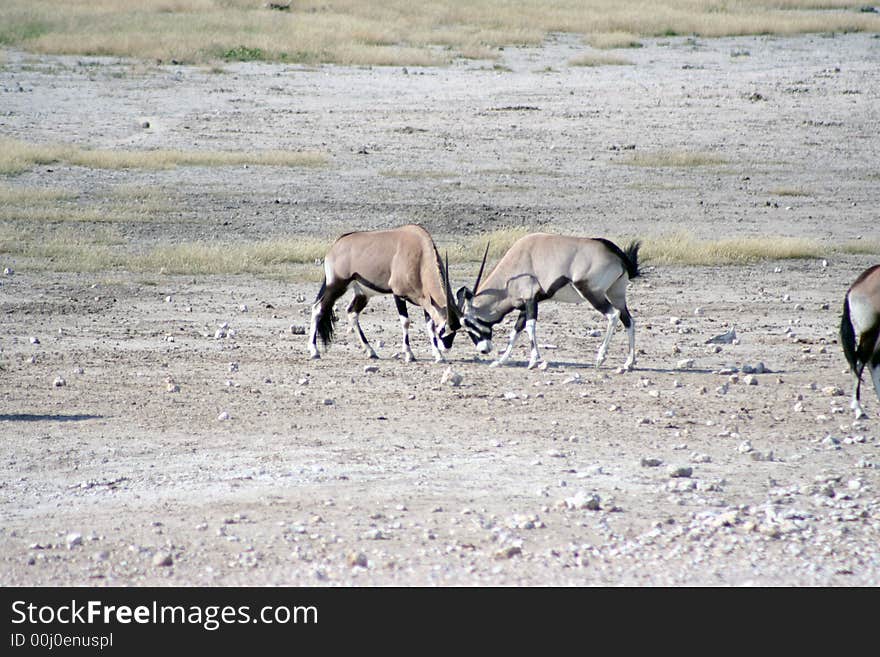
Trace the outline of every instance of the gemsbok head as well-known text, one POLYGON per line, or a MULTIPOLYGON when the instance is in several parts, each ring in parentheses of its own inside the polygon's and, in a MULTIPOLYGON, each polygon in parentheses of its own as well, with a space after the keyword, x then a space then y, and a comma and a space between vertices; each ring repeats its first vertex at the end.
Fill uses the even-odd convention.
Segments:
POLYGON ((410 346, 407 302, 421 307, 424 311, 427 331, 436 361, 444 361, 443 352, 451 348, 456 331, 460 328, 459 315, 448 281, 448 261, 444 267, 432 238, 425 229, 417 225, 406 225, 395 229, 349 233, 337 238, 324 258, 324 279, 313 305, 309 339, 311 358, 320 358, 316 342, 319 334, 325 347, 329 345, 333 337, 336 316, 333 309, 335 303, 351 286, 354 296, 347 309, 351 330, 355 331, 369 358, 378 358, 360 327, 359 315, 372 295, 393 295, 403 332, 403 353, 407 363, 415 360, 410 346))
POLYGON ((860 392, 863 369, 868 367, 878 399, 880 401, 880 265, 874 265, 863 272, 855 281, 848 290, 845 297, 840 330, 841 342, 846 359, 849 364, 854 380, 851 407, 857 419, 867 417, 860 404, 860 392))
POLYGON ((481 281, 488 251, 488 244, 473 290, 463 287, 457 293, 462 325, 480 353, 491 353, 493 326, 514 310, 520 311, 506 349, 491 365, 496 366, 507 361, 520 333, 525 329, 531 341, 529 368, 535 367, 540 360, 536 338, 537 307, 540 302, 550 300, 578 303, 588 301, 608 318, 606 335, 597 355, 596 368, 604 362, 616 323, 620 319, 628 332, 630 352, 623 368, 631 370, 635 362, 635 344, 634 323, 626 304, 625 294, 629 280, 640 275, 638 259, 639 242, 633 242, 624 251, 608 240, 600 238, 583 238, 538 233, 525 236, 515 242, 485 279, 481 281))

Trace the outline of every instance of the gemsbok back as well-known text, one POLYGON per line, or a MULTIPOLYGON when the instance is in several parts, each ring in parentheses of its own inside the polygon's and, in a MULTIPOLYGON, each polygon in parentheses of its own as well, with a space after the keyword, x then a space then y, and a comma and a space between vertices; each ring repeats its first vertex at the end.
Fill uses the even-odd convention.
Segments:
POLYGON ((871 375, 875 391, 880 401, 880 265, 874 265, 863 272, 850 287, 845 296, 840 330, 841 342, 845 356, 852 372, 854 380, 851 407, 857 419, 867 417, 860 404, 860 392, 863 370, 867 366, 871 375))
POLYGON ((457 295, 462 325, 482 354, 492 352, 492 327, 514 310, 520 310, 506 349, 491 365, 496 366, 507 361, 520 333, 525 329, 531 341, 529 368, 535 367, 540 359, 536 338, 537 307, 540 302, 546 300, 580 303, 587 300, 609 320, 604 340, 597 354, 596 368, 604 362, 616 323, 621 320, 629 335, 629 354, 623 368, 631 370, 635 362, 635 337, 633 320, 627 307, 625 295, 629 280, 640 276, 638 257, 640 242, 633 242, 624 251, 610 241, 602 238, 583 238, 537 233, 525 236, 515 242, 482 283, 488 245, 473 289, 459 288, 457 295))
POLYGON ((360 327, 359 315, 373 295, 393 295, 403 331, 403 350, 406 362, 415 360, 410 346, 407 301, 424 309, 427 330, 435 360, 444 361, 443 353, 451 347, 455 333, 460 327, 459 316, 448 281, 448 262, 445 270, 432 238, 425 229, 417 225, 406 225, 395 229, 348 233, 338 238, 330 248, 324 259, 324 278, 312 308, 309 344, 312 359, 320 357, 316 342, 319 334, 325 347, 329 345, 333 337, 336 316, 333 310, 334 303, 351 287, 355 293, 347 309, 351 330, 355 331, 369 358, 378 358, 360 327))

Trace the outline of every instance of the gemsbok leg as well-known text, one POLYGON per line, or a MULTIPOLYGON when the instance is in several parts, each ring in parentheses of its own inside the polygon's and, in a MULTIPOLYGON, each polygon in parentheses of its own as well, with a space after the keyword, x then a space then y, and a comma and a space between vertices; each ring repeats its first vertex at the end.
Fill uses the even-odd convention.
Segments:
POLYGON ((346 310, 350 325, 350 331, 356 331, 360 342, 370 360, 379 358, 376 353, 367 340, 359 323, 359 315, 368 303, 368 297, 362 294, 356 293, 346 310))
POLYGON ((411 324, 409 318, 405 300, 401 297, 394 295, 394 300, 400 320, 403 333, 403 349, 405 362, 414 362, 415 358, 410 346, 409 329, 411 324))
POLYGON ((311 358, 316 359, 321 358, 317 346, 317 338, 320 334, 324 346, 328 345, 332 339, 334 324, 336 318, 333 309, 334 304, 346 291, 346 285, 332 284, 327 285, 326 278, 322 284, 312 308, 309 344, 311 358))
POLYGON ((530 358, 527 368, 532 370, 540 362, 540 358, 536 336, 537 308, 538 302, 534 299, 527 301, 524 309, 520 312, 510 336, 507 347, 498 359, 492 362, 490 366, 498 366, 504 364, 508 359, 513 349, 519 335, 524 329, 529 337, 530 341, 530 358))
POLYGON ((495 360, 490 365, 490 367, 496 367, 505 363, 508 359, 520 334, 525 328, 527 319, 525 310, 520 312, 520 313, 511 332, 508 344, 504 352, 495 360))
POLYGON ((624 370, 629 371, 633 369, 636 360, 635 345, 635 332, 634 321, 627 307, 625 294, 628 283, 628 278, 622 276, 611 286, 606 294, 609 301, 619 313, 619 318, 627 332, 629 347, 629 352, 626 360, 624 364, 624 370))
POLYGON ((868 417, 860 405, 860 394, 862 375, 866 367, 870 373, 878 400, 880 400, 880 265, 876 265, 864 271, 851 286, 845 296, 840 332, 842 347, 853 376, 853 394, 851 405, 857 419, 868 417))
POLYGON ((434 356, 435 362, 446 362, 438 343, 437 328, 433 320, 427 312, 423 310, 425 319, 425 328, 432 347, 432 352, 434 356))

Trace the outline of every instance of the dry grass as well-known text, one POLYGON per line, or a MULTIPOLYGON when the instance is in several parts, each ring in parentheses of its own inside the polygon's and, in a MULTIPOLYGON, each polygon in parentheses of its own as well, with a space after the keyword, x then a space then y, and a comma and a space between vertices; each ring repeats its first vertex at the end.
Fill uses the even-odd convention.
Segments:
POLYGON ((593 67, 615 65, 619 66, 628 65, 632 65, 634 63, 624 58, 611 55, 596 53, 585 53, 568 61, 568 66, 593 67))
POLYGON ((0 227, 0 254, 21 258, 29 258, 29 267, 54 271, 93 272, 121 270, 140 273, 165 274, 281 274, 292 265, 314 265, 315 261, 322 259, 332 241, 312 238, 277 240, 239 244, 231 243, 207 243, 161 244, 141 253, 132 253, 129 245, 113 227, 80 229, 69 225, 54 227, 48 231, 38 228, 6 225, 0 227))
POLYGON ((714 166, 722 165, 728 163, 722 157, 708 153, 672 150, 641 153, 634 153, 615 160, 614 163, 643 167, 691 167, 714 166))
POLYGON ((631 32, 616 31, 614 32, 607 32, 590 34, 586 40, 588 44, 594 48, 601 49, 632 48, 638 48, 642 46, 639 40, 639 36, 631 32))
POLYGON ((797 197, 804 196, 810 196, 811 192, 798 188, 777 188, 768 190, 768 194, 775 196, 797 197))
POLYGON ((538 45, 551 31, 583 34, 598 47, 622 47, 624 34, 628 45, 643 37, 681 35, 718 36, 855 31, 880 32, 880 15, 857 11, 858 4, 841 0, 746 0, 732 3, 715 0, 659 0, 651 4, 638 0, 551 0, 539 3, 513 3, 508 0, 392 0, 365 3, 361 0, 301 0, 284 12, 268 9, 265 0, 144 0, 134 3, 123 0, 5 0, 0 6, 0 45, 10 45, 36 52, 122 56, 200 63, 222 60, 267 60, 307 63, 414 65, 444 64, 456 57, 496 57, 498 47, 510 45, 538 45))
POLYGON ((696 240, 685 234, 647 238, 643 242, 642 253, 645 261, 654 264, 668 265, 672 264, 701 265, 742 264, 766 260, 798 259, 820 257, 828 253, 829 249, 816 240, 776 236, 711 240, 696 240))
MULTIPOLYGON (((246 274, 314 281, 320 280, 322 269, 314 263, 321 260, 332 242, 332 238, 305 238, 243 243, 194 242, 181 244, 161 244, 143 252, 131 252, 130 246, 113 226, 86 229, 66 224, 48 231, 40 228, 0 225, 0 253, 8 258, 27 258, 29 268, 65 272, 103 272, 122 271, 155 275, 168 274, 204 275, 246 274)), ((776 236, 710 240, 698 240, 684 234, 643 238, 641 255, 644 263, 654 265, 742 265, 761 261, 826 257, 835 253, 870 255, 880 255, 880 240, 859 240, 831 247, 816 240, 776 236)), ((499 260, 516 240, 532 231, 524 227, 497 230, 458 241, 437 242, 441 253, 449 252, 450 263, 465 267, 473 275, 489 243, 488 267, 499 260)), ((625 239, 612 238, 621 246, 629 242, 625 239)))
POLYGON ((231 166, 242 165, 298 167, 314 167, 326 165, 328 159, 325 154, 316 152, 271 150, 252 153, 241 151, 188 151, 163 149, 146 151, 91 149, 68 144, 39 144, 13 139, 0 137, 0 174, 17 174, 39 165, 47 165, 62 162, 67 164, 100 169, 170 169, 179 166, 231 166))
POLYGON ((74 192, 52 188, 37 188, 0 184, 0 221, 12 221, 29 224, 56 222, 103 223, 125 223, 166 221, 171 220, 172 213, 177 207, 175 199, 161 189, 126 186, 112 189, 106 198, 86 200, 74 192))

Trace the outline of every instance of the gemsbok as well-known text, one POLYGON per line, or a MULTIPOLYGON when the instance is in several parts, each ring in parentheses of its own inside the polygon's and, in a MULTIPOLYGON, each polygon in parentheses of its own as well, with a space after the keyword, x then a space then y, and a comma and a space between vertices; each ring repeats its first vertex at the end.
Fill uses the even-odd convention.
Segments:
POLYGON ((854 378, 851 407, 855 414, 856 419, 867 417, 860 404, 860 392, 863 369, 868 367, 878 399, 880 401, 880 263, 867 269, 859 276, 847 291, 844 302, 840 329, 841 343, 854 378))
POLYGON ((481 281, 488 253, 488 244, 473 290, 463 287, 456 293, 463 326, 481 354, 492 352, 492 327, 514 310, 520 310, 505 351, 490 365, 497 366, 507 361, 520 333, 525 329, 532 343, 528 368, 534 368, 540 360, 536 336, 537 307, 540 302, 548 299, 576 303, 588 301, 608 318, 607 330, 596 360, 597 369, 604 362, 616 323, 621 320, 629 335, 629 354, 623 368, 631 370, 635 362, 635 342, 634 323, 626 304, 625 294, 629 280, 640 275, 638 256, 640 242, 633 242, 624 251, 610 241, 602 238, 582 238, 536 233, 522 237, 514 243, 485 279, 481 281))
POLYGON ((448 280, 448 262, 444 268, 433 240, 423 226, 406 225, 395 229, 349 233, 337 238, 324 258, 324 278, 312 308, 309 344, 312 359, 321 357, 316 344, 319 334, 325 347, 329 345, 333 337, 336 318, 333 308, 336 301, 351 287, 355 293, 347 309, 351 332, 355 331, 369 358, 378 357, 360 327, 359 316, 372 296, 393 294, 403 333, 403 353, 407 363, 415 360, 410 346, 407 301, 424 309, 427 330, 435 360, 444 361, 443 353, 451 347, 455 333, 460 327, 458 309, 454 302, 448 280))

